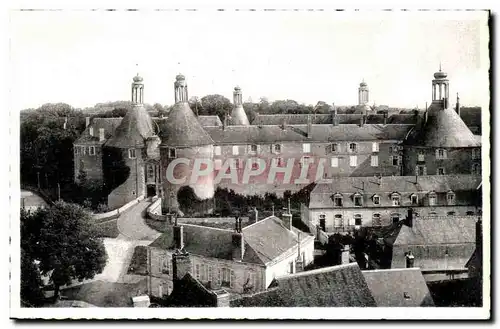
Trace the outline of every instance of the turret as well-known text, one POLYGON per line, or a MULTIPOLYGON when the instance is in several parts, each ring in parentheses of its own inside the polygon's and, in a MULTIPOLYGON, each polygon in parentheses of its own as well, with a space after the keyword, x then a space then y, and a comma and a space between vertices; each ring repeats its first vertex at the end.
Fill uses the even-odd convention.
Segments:
POLYGON ((231 117, 231 121, 232 125, 249 125, 249 121, 245 111, 243 107, 242 96, 241 88, 237 86, 234 88, 233 95, 233 100, 234 106, 231 117))

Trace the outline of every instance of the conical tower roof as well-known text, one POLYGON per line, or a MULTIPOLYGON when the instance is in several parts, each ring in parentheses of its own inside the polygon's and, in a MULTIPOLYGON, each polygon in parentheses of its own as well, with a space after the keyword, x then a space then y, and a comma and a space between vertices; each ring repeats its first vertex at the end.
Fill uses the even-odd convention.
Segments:
POLYGON ((438 108, 441 104, 432 104, 428 111, 428 117, 426 122, 421 127, 415 127, 414 133, 410 136, 405 144, 441 148, 449 148, 472 147, 480 146, 480 143, 460 117, 452 108, 438 108))
POLYGON ((244 109, 242 105, 238 105, 232 110, 231 117, 231 121, 232 125, 250 125, 249 120, 244 109))
POLYGON ((154 135, 154 132, 151 118, 142 104, 138 105, 134 105, 127 113, 116 130, 113 136, 106 142, 106 146, 120 148, 143 147, 145 139, 154 135))
POLYGON ((174 105, 169 114, 161 133, 162 146, 179 147, 185 147, 209 145, 213 144, 213 141, 209 134, 205 131, 192 111, 187 102, 179 102, 174 105))

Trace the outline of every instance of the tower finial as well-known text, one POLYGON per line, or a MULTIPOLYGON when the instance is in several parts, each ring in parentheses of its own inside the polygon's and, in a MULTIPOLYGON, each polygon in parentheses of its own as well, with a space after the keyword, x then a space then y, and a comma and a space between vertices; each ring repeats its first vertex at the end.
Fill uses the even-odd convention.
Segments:
POLYGON ((439 72, 442 72, 442 67, 441 62, 440 60, 439 68, 439 72))

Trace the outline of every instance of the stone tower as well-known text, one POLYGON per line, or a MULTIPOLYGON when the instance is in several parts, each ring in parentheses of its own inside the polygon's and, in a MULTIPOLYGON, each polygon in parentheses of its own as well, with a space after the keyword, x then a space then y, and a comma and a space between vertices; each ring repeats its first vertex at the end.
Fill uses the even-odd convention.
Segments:
POLYGON ((209 134, 204 130, 189 106, 187 84, 184 76, 179 74, 174 84, 175 104, 171 110, 162 131, 160 149, 163 194, 162 201, 163 212, 178 211, 182 205, 179 199, 179 194, 185 195, 186 187, 191 188, 197 200, 193 205, 191 210, 201 213, 208 213, 212 211, 214 190, 213 173, 213 141, 209 134), (198 179, 193 180, 196 168, 211 171, 208 175, 200 173, 198 179))
POLYGON ((128 168, 128 175, 125 181, 114 187, 108 196, 108 206, 113 209, 119 207, 140 196, 144 196, 146 191, 145 167, 144 165, 148 155, 146 151, 151 141, 159 141, 153 130, 152 120, 143 105, 144 86, 142 77, 136 75, 133 79, 131 90, 131 96, 132 106, 127 112, 114 134, 106 143, 103 151, 106 159, 103 160, 106 166, 116 167, 109 172, 117 171, 119 165, 124 170, 128 168))
POLYGON ((236 86, 234 89, 233 94, 233 101, 234 107, 232 111, 231 118, 231 124, 234 125, 245 125, 245 126, 249 125, 249 120, 243 107, 242 96, 242 92, 240 87, 236 86))
POLYGON ((369 90, 366 82, 363 80, 360 84, 359 88, 358 89, 358 105, 367 105, 369 102, 369 90))
POLYGON ((480 150, 481 146, 480 139, 474 135, 460 117, 456 110, 450 106, 448 99, 449 95, 449 83, 446 73, 442 71, 440 66, 439 71, 435 73, 432 82, 432 103, 426 111, 423 120, 414 127, 404 143, 403 175, 443 175, 472 174, 480 170, 480 150))

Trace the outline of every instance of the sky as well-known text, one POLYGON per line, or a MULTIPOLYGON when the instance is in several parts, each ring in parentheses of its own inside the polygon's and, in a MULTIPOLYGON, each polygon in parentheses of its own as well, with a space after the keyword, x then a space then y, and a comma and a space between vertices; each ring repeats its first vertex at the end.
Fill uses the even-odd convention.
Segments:
POLYGON ((241 86, 244 100, 266 97, 270 100, 293 99, 301 103, 315 104, 319 101, 341 105, 357 105, 358 85, 363 79, 370 87, 370 104, 424 108, 426 102, 431 102, 431 81, 440 64, 450 80, 450 95, 452 104, 459 92, 462 105, 482 105, 488 96, 488 37, 486 12, 323 12, 293 11, 259 12, 242 11, 238 12, 196 11, 68 11, 13 11, 10 16, 10 99, 12 111, 38 107, 45 103, 64 102, 78 108, 88 107, 100 102, 130 99, 130 85, 136 72, 144 78, 145 87, 144 98, 147 103, 173 104, 174 100, 173 84, 178 73, 185 74, 188 85, 189 97, 221 94, 231 99, 234 86, 241 86))

